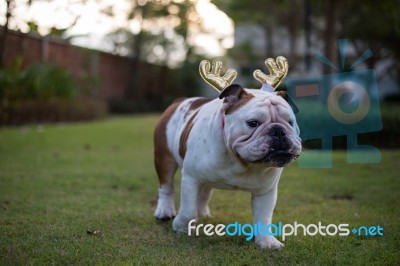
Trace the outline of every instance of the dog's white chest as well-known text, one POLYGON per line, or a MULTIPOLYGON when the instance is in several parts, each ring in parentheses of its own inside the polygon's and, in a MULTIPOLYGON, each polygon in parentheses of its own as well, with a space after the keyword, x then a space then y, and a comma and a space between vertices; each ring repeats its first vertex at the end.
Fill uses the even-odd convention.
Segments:
POLYGON ((207 178, 202 181, 206 184, 211 187, 220 189, 237 190, 241 190, 248 191, 254 193, 262 193, 269 190, 277 181, 283 169, 281 168, 272 168, 264 170, 258 173, 246 172, 239 174, 232 174, 221 177, 207 178))

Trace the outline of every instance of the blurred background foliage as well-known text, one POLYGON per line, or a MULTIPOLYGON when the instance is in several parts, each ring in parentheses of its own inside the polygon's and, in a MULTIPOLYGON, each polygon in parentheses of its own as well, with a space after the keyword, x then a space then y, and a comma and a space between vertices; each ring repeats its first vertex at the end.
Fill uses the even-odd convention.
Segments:
MULTIPOLYGON (((394 66, 397 72, 399 71, 400 49, 399 43, 400 39, 400 1, 394 0, 373 1, 337 0, 320 1, 310 0, 294 0, 272 1, 266 0, 262 1, 252 0, 243 1, 237 0, 215 0, 214 2, 228 14, 234 21, 236 26, 247 24, 256 24, 263 28, 264 32, 265 56, 276 56, 276 44, 273 37, 283 30, 285 35, 289 37, 285 39, 289 44, 285 54, 292 66, 296 68, 299 61, 296 51, 300 41, 305 44, 304 51, 300 59, 304 61, 310 60, 310 47, 322 48, 327 58, 334 62, 337 54, 336 40, 340 38, 349 39, 359 55, 369 48, 373 51, 374 55, 373 59, 367 61, 368 67, 373 68, 375 62, 387 57, 392 57, 395 62, 394 66)), ((253 60, 253 47, 245 46, 233 47, 229 52, 235 57, 234 49, 238 49, 244 53, 236 53, 245 58, 247 52, 249 60, 253 60)), ((261 36, 254 36, 255 39, 261 36)))
POLYGON ((367 49, 371 49, 374 56, 366 61, 364 67, 376 70, 378 82, 382 81, 380 86, 382 99, 400 99, 400 15, 400 0, 365 1, 347 0, 285 0, 281 1, 263 0, 123 0, 119 1, 91 0, 67 0, 63 2, 40 0, 0 0, 2 5, 0 11, 1 23, 0 48, 0 91, 1 113, 6 113, 5 106, 11 106, 14 102, 21 106, 24 101, 48 101, 86 99, 99 102, 101 118, 107 108, 113 112, 161 111, 175 98, 180 96, 215 95, 200 79, 197 72, 198 64, 202 59, 221 59, 226 67, 235 67, 239 73, 238 82, 251 87, 260 86, 251 79, 253 69, 266 67, 262 63, 266 57, 286 56, 290 63, 290 76, 307 76, 333 72, 330 67, 316 62, 313 58, 316 52, 320 51, 334 63, 338 63, 337 39, 342 38, 350 39, 351 47, 348 61, 355 60, 367 49), (101 92, 107 76, 97 71, 101 62, 92 63, 90 57, 84 73, 77 76, 72 68, 54 63, 53 58, 38 58, 36 63, 25 65, 26 59, 21 55, 7 61, 7 38, 16 30, 48 40, 61 40, 66 43, 82 46, 82 40, 86 40, 87 47, 127 58, 128 72, 123 94, 106 98, 101 92), (81 10, 97 7, 98 20, 115 22, 109 31, 102 36, 97 47, 91 46, 95 39, 90 32, 83 33, 76 29, 87 23, 87 15, 81 10), (33 14, 39 4, 53 6, 52 13, 45 13, 44 8, 35 16, 20 17, 23 7, 33 14), (54 16, 53 23, 44 25, 38 17, 48 15, 54 16), (61 10, 69 14, 62 25, 58 23, 56 18, 62 15, 61 10), (143 62, 154 67, 143 67, 143 62))
POLYGON ((106 117, 108 108, 106 104, 89 97, 82 97, 88 93, 82 81, 80 87, 67 69, 59 66, 55 66, 40 62, 36 63, 25 69, 22 69, 22 58, 17 57, 11 66, 0 70, 0 97, 1 101, 0 110, 0 124, 8 124, 15 125, 29 123, 91 120, 106 117))
POLYGON ((78 87, 68 70, 64 68, 43 63, 36 63, 26 69, 22 69, 22 58, 15 58, 14 62, 10 67, 0 70, 0 97, 9 101, 15 101, 27 99, 33 99, 48 100, 54 98, 65 98, 70 99, 76 96, 78 92, 78 87))

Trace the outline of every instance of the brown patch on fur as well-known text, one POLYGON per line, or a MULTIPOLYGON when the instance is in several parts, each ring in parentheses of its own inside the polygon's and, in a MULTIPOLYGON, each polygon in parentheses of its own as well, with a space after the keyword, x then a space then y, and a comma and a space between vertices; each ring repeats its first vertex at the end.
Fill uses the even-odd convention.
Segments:
POLYGON ((193 114, 187 123, 181 135, 179 149, 179 155, 180 155, 183 160, 184 158, 186 153, 187 145, 187 141, 191 130, 194 124, 194 118, 197 116, 198 112, 197 112, 193 114))
POLYGON ((196 110, 202 106, 203 105, 211 101, 213 99, 207 98, 202 97, 202 98, 197 99, 193 101, 190 105, 189 110, 196 110))
POLYGON ((157 174, 159 179, 160 185, 167 183, 171 177, 168 177, 172 174, 170 173, 175 171, 177 167, 175 160, 171 152, 168 147, 166 133, 167 129, 167 125, 170 119, 182 101, 187 98, 179 98, 172 103, 166 110, 162 115, 156 125, 154 133, 154 154, 155 166, 157 174))
POLYGON ((239 109, 243 106, 249 101, 256 96, 252 95, 254 94, 248 93, 246 92, 240 99, 240 100, 231 105, 227 108, 226 107, 225 114, 228 115, 234 112, 239 109))

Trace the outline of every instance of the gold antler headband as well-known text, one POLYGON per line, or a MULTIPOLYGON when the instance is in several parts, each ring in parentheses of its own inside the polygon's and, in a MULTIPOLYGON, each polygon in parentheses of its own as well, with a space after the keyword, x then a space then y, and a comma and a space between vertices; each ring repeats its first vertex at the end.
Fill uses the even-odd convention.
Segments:
MULTIPOLYGON (((225 75, 221 78, 222 62, 218 61, 213 61, 212 64, 207 60, 203 60, 199 66, 199 71, 202 78, 219 92, 220 92, 231 84, 236 77, 238 73, 233 69, 228 69, 225 75)), ((272 89, 266 89, 266 91, 270 91, 272 92, 277 88, 288 72, 288 62, 286 58, 282 56, 278 56, 275 61, 273 58, 268 58, 265 63, 269 71, 269 75, 265 74, 260 70, 255 70, 253 74, 254 78, 263 84, 262 90, 264 90, 264 83, 272 87, 272 89)))
POLYGON ((237 72, 233 69, 228 69, 224 76, 223 77, 219 76, 221 75, 222 66, 222 62, 218 61, 213 61, 211 66, 210 61, 204 60, 200 63, 199 67, 199 71, 201 76, 205 81, 219 92, 220 92, 227 87, 232 84, 233 80, 237 77, 237 72))
POLYGON ((267 67, 269 71, 269 75, 266 74, 259 70, 258 69, 253 72, 253 77, 257 80, 263 84, 267 84, 276 89, 284 78, 287 75, 289 66, 286 58, 282 56, 277 56, 276 61, 272 58, 270 58, 266 59, 265 64, 267 67))

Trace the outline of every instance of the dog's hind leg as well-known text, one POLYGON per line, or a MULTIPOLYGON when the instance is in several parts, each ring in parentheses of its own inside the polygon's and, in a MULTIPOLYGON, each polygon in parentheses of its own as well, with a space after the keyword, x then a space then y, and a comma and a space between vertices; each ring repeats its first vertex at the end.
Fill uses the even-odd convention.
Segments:
POLYGON ((159 181, 159 185, 157 206, 154 215, 157 219, 164 220, 170 220, 176 216, 176 212, 174 200, 174 181, 173 179, 178 166, 171 152, 168 147, 167 140, 167 126, 171 117, 179 105, 180 101, 178 100, 173 103, 163 114, 155 127, 154 136, 154 156, 155 166, 159 181))
POLYGON ((157 207, 154 214, 156 218, 164 221, 172 219, 176 216, 176 212, 174 200, 174 189, 173 178, 178 166, 174 160, 172 162, 167 156, 162 159, 164 164, 164 167, 156 166, 157 172, 159 178, 160 184, 158 192, 158 196, 157 207))

